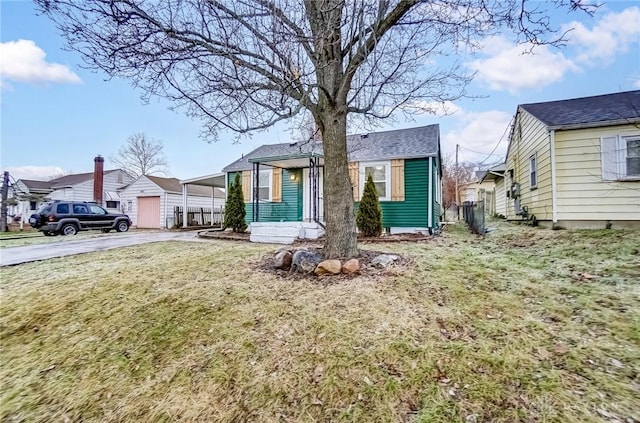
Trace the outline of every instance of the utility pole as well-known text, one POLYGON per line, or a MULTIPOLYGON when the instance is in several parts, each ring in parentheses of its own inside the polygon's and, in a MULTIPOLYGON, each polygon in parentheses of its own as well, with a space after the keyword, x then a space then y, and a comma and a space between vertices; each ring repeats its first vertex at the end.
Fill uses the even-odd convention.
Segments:
POLYGON ((9 180, 9 172, 5 170, 3 177, 3 182, 1 190, 1 196, 0 219, 0 232, 8 232, 7 215, 7 208, 9 180))
POLYGON ((455 193, 456 213, 456 217, 458 221, 460 219, 459 212, 459 189, 458 185, 459 181, 458 182, 459 176, 459 164, 458 160, 459 150, 459 144, 456 144, 455 168, 454 172, 455 174, 455 193))

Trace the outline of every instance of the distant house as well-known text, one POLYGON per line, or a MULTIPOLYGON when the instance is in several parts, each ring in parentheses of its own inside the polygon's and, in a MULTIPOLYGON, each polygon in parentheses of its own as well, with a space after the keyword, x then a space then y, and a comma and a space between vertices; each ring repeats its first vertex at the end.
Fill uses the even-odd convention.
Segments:
POLYGON ((549 226, 594 228, 640 226, 640 90, 627 92, 548 102, 519 105, 512 130, 506 160, 505 184, 509 196, 507 214, 508 219, 530 218, 549 226))
POLYGON ((505 171, 505 165, 502 164, 491 168, 485 172, 480 181, 481 185, 491 184, 492 190, 492 194, 491 198, 492 204, 487 214, 504 218, 507 214, 507 204, 506 199, 507 189, 505 185, 504 175, 505 171))
MULTIPOLYGON (((143 175, 120 191, 123 204, 123 208, 132 220, 134 226, 141 228, 164 228, 171 227, 177 224, 174 212, 175 207, 182 208, 184 203, 183 192, 183 186, 177 178, 169 178, 147 175, 143 175)), ((202 209, 197 218, 201 219, 204 215, 204 221, 199 224, 212 224, 211 213, 213 208, 219 211, 223 208, 225 200, 225 193, 221 189, 196 185, 187 185, 188 200, 188 207, 202 209)))
POLYGON ((95 168, 94 172, 67 175, 46 181, 31 180, 23 179, 17 180, 11 192, 12 199, 9 214, 22 215, 23 221, 27 220, 30 213, 38 209, 40 205, 51 200, 96 201, 109 211, 114 212, 120 212, 121 207, 118 189, 124 185, 130 183, 133 179, 130 175, 121 169, 103 170, 104 159, 98 156, 94 160, 95 168))
MULTIPOLYGON (((349 172, 356 209, 362 194, 366 178, 371 174, 376 185, 382 210, 383 225, 390 233, 422 231, 430 231, 439 226, 441 217, 441 159, 439 125, 380 132, 363 135, 348 135, 347 140, 349 172)), ((323 181, 332 175, 324 173, 324 160, 321 140, 315 140, 310 142, 263 145, 223 168, 229 185, 236 175, 240 173, 252 239, 273 242, 290 242, 294 237, 315 238, 323 232, 324 220, 323 181), (265 232, 264 238, 258 232, 265 232)))

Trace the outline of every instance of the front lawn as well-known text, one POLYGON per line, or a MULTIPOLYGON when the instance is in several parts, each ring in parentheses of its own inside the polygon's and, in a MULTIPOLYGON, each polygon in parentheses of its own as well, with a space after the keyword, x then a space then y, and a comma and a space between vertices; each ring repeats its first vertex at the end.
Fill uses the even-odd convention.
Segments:
POLYGON ((501 225, 483 241, 457 226, 432 242, 362 245, 413 257, 414 267, 387 277, 360 278, 328 284, 331 279, 289 281, 254 269, 261 257, 277 247, 225 241, 205 243, 166 242, 81 255, 0 269, 1 306, 0 329, 0 413, 2 421, 96 421, 425 422, 640 422, 640 232, 604 231, 558 231, 501 225))

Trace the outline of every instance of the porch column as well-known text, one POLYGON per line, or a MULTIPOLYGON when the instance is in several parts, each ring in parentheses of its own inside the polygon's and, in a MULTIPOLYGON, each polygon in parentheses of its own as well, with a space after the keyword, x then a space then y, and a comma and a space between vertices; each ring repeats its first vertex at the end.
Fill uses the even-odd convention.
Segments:
POLYGON ((214 216, 215 210, 214 212, 215 200, 215 187, 212 186, 211 189, 211 218, 210 222, 211 226, 213 226, 214 220, 214 216))
POLYGON ((253 177, 253 211, 252 222, 259 222, 259 180, 260 164, 257 162, 253 164, 254 179, 253 177))
POLYGON ((188 205, 187 184, 183 184, 183 223, 182 227, 187 229, 187 211, 188 205))

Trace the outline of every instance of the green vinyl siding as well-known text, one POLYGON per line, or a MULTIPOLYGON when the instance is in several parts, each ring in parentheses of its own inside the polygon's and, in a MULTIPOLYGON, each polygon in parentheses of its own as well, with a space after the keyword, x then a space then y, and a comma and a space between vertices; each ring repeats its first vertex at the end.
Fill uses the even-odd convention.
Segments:
POLYGON ((386 201, 380 203, 382 211, 383 223, 383 227, 428 227, 427 223, 428 215, 427 207, 428 201, 429 163, 428 159, 413 159, 404 161, 404 171, 405 201, 386 201))
MULTIPOLYGON (((302 221, 302 169, 282 169, 282 202, 261 202, 259 210, 260 222, 295 221, 302 221), (290 178, 293 173, 296 176, 295 181, 290 178)), ((247 223, 253 222, 253 204, 250 202, 245 204, 246 215, 245 219, 247 223)), ((230 185, 236 174, 232 172, 227 174, 230 185)))
MULTIPOLYGON (((428 227, 428 212, 427 208, 428 200, 429 162, 428 158, 424 159, 417 159, 405 160, 404 165, 405 178, 404 182, 405 190, 405 201, 386 201, 380 202, 382 213, 383 227, 428 227)), ((360 203, 356 203, 356 212, 358 204, 360 203)))

